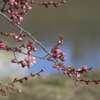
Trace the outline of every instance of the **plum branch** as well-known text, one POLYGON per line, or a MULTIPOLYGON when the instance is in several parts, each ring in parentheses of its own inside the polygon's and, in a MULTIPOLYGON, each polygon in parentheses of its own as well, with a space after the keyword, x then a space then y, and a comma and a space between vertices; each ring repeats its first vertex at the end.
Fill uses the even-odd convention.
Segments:
MULTIPOLYGON (((83 78, 80 78, 80 75, 82 75, 86 73, 92 69, 92 68, 93 67, 89 68, 86 66, 84 66, 80 69, 76 69, 75 67, 71 66, 70 65, 66 67, 65 63, 64 62, 68 58, 64 55, 66 54, 60 50, 60 45, 63 45, 64 40, 62 35, 59 36, 59 41, 58 39, 57 44, 53 46, 49 52, 42 43, 37 40, 34 36, 36 34, 31 33, 20 26, 21 21, 23 20, 25 15, 26 15, 28 11, 32 10, 32 7, 29 5, 32 4, 37 3, 38 5, 42 5, 46 7, 47 8, 52 5, 53 5, 56 7, 60 6, 61 4, 66 3, 66 1, 56 2, 51 1, 47 2, 40 3, 36 1, 30 0, 2 0, 3 6, 0 10, 0 15, 13 25, 20 30, 18 36, 17 34, 12 32, 13 33, 6 33, 2 30, 1 29, 0 35, 5 36, 8 38, 14 38, 14 41, 20 42, 21 45, 19 46, 10 46, 5 43, 6 42, 1 39, 0 40, 0 50, 4 50, 13 53, 13 59, 11 59, 11 63, 13 63, 20 64, 22 68, 26 67, 26 66, 30 69, 31 69, 30 65, 34 65, 36 64, 36 60, 35 57, 41 59, 39 60, 44 59, 48 61, 52 62, 55 64, 51 67, 58 69, 58 70, 62 70, 63 74, 65 74, 69 76, 69 77, 73 77, 75 80, 75 85, 77 86, 79 82, 84 82, 87 84, 91 83, 92 82, 96 84, 100 84, 100 80, 97 80, 96 78, 92 80, 91 79, 87 80, 83 78), (33 55, 32 52, 37 52, 38 50, 35 46, 35 44, 38 44, 46 54, 45 56, 41 57, 37 55, 33 55), (16 53, 18 53, 28 56, 23 59, 23 57, 20 61, 16 55, 16 53), (30 39, 27 44, 23 43, 23 40, 27 37, 31 38, 30 39), (5 6, 8 5, 8 7, 5 6), (10 17, 8 15, 9 13, 10 17), (26 52, 23 51, 26 50, 26 52)), ((16 90, 18 93, 22 91, 20 89, 16 89, 13 87, 15 86, 14 83, 18 82, 22 83, 25 81, 23 80, 28 80, 29 77, 33 77, 36 75, 41 76, 41 72, 45 71, 45 69, 40 69, 42 70, 35 74, 32 73, 28 76, 26 76, 20 79, 15 78, 13 81, 8 84, 1 84, 0 82, 0 85, 5 87, 7 89, 0 89, 0 91, 2 94, 3 95, 7 95, 7 90, 11 89, 11 90, 15 91, 16 90)))

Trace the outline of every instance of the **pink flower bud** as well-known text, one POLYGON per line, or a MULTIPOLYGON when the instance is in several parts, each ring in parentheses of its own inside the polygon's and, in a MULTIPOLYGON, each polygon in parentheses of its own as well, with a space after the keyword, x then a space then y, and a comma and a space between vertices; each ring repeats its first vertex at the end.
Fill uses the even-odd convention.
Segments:
POLYGON ((20 25, 20 22, 16 22, 17 25, 20 25))
POLYGON ((84 72, 88 73, 88 70, 87 70, 84 72))
POLYGON ((65 70, 65 68, 62 68, 62 70, 65 70))
POLYGON ((45 71, 45 69, 43 69, 40 71, 45 71))
POLYGON ((51 1, 49 1, 49 4, 53 4, 53 2, 51 1))
POLYGON ((78 86, 78 82, 76 80, 75 85, 78 86))
POLYGON ((22 63, 22 64, 23 69, 26 65, 26 63, 22 63))
MULTIPOLYGON (((14 11, 16 9, 13 7, 11 7, 11 11, 14 11)), ((13 3, 12 2, 12 4, 13 4, 13 3)))
POLYGON ((67 74, 67 71, 62 72, 65 74, 67 74))
POLYGON ((34 2, 35 1, 31 0, 31 3, 34 4, 34 2))
POLYGON ((15 13, 14 11, 14 15, 16 15, 17 17, 18 13, 17 10, 15 13))
POLYGON ((10 15, 11 11, 10 8, 9 10, 8 8, 7 13, 9 13, 10 15))
POLYGON ((26 75, 25 80, 28 80, 30 78, 27 76, 26 75))
POLYGON ((37 75, 41 77, 41 73, 40 73, 37 75))
POLYGON ((16 39, 17 41, 18 37, 17 34, 16 36, 15 34, 14 39, 16 39))
POLYGON ((70 73, 67 75, 70 77, 73 75, 70 73))
POLYGON ((32 49, 35 51, 37 51, 37 48, 32 49))
POLYGON ((28 12, 29 11, 33 8, 29 6, 27 8, 28 12))
POLYGON ((58 70, 62 69, 60 68, 59 66, 58 70))
POLYGON ((56 65, 53 65, 53 68, 56 68, 56 65))
POLYGON ((20 93, 21 91, 21 89, 17 89, 17 92, 20 93))
POLYGON ((21 12, 25 14, 26 11, 25 10, 21 10, 23 11, 21 12))
POLYGON ((66 1, 64 0, 63 3, 66 3, 66 1))
POLYGON ((25 9, 27 7, 24 5, 20 7, 23 9, 25 9))
POLYGON ((58 41, 58 44, 61 44, 61 41, 58 41))
POLYGON ((56 7, 58 7, 58 4, 53 5, 56 7))
POLYGON ((14 4, 16 7, 18 3, 16 2, 14 2, 14 4))
POLYGON ((48 60, 51 61, 51 58, 49 56, 48 60))
POLYGON ((19 37, 17 40, 20 42, 24 41, 23 40, 23 39, 19 37))
POLYGON ((14 34, 13 33, 9 33, 9 36, 13 36, 14 34))
POLYGON ((73 74, 76 74, 76 71, 74 71, 73 74))
POLYGON ((16 46, 16 50, 19 50, 21 48, 17 47, 16 46))
POLYGON ((32 43, 34 42, 31 40, 29 40, 30 45, 32 43))
POLYGON ((58 6, 60 6, 60 3, 58 3, 58 6))
POLYGON ((29 49, 28 54, 31 55, 32 51, 30 50, 29 49))
POLYGON ((60 59, 63 61, 66 61, 66 56, 64 56, 60 59))
POLYGON ((90 82, 91 82, 91 80, 87 80, 90 82))
POLYGON ((16 19, 17 18, 16 15, 12 14, 11 18, 12 16, 12 19, 16 19))
POLYGON ((25 35, 21 33, 20 36, 23 37, 25 35))
POLYGON ((15 63, 17 63, 17 60, 15 59, 12 61, 15 63))
POLYGON ((14 60, 14 59, 12 59, 11 61, 13 64, 14 60))

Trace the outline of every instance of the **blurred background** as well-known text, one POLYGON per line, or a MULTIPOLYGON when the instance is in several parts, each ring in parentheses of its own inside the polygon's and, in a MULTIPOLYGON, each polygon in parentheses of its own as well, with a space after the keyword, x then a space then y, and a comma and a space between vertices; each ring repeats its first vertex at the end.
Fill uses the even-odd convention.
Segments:
MULTIPOLYGON (((32 10, 28 12, 21 24, 22 27, 28 31, 32 33, 37 33, 34 37, 41 42, 42 42, 46 49, 50 51, 52 47, 56 44, 59 39, 59 35, 63 35, 64 45, 60 46, 62 51, 65 52, 67 58, 66 63, 65 61, 66 66, 71 65, 77 68, 77 69, 82 67, 82 66, 86 65, 89 67, 93 67, 93 70, 100 69, 100 10, 99 12, 100 6, 100 0, 67 0, 67 3, 62 5, 57 8, 53 7, 54 6, 49 6, 49 8, 45 8, 44 6, 39 6, 36 4, 34 4, 32 10)), ((57 72, 58 74, 58 70, 52 68, 53 63, 47 62, 49 61, 41 60, 37 59, 37 64, 31 67, 31 70, 21 68, 21 67, 14 64, 10 64, 10 61, 12 57, 12 54, 8 54, 7 52, 2 52, 0 55, 0 68, 4 73, 5 74, 1 73, 0 74, 1 77, 5 76, 14 77, 17 75, 25 74, 31 72, 35 73, 42 69, 42 68, 46 68, 46 71, 44 72, 44 76, 53 73, 57 72), (9 66, 6 65, 9 64, 9 66)), ((19 34, 20 31, 14 26, 10 23, 6 21, 6 19, 0 16, 0 30, 3 29, 5 33, 6 32, 13 32, 19 34)), ((35 46, 39 49, 38 50, 35 54, 42 56, 46 55, 45 54, 38 45, 35 46)), ((13 42, 9 37, 8 39, 0 36, 0 38, 4 38, 6 42, 7 41, 10 41, 6 44, 13 45, 11 44, 16 45, 15 41, 13 42)), ((60 100, 62 99, 58 99, 54 98, 56 99, 42 99, 43 100, 60 100)), ((91 98, 90 100, 98 100, 95 98, 91 98)), ((70 98, 70 100, 75 100, 77 99, 70 98)), ((95 97, 95 92, 93 92, 93 93, 94 97, 95 97)), ((21 59, 22 56, 18 55, 21 59)), ((38 2, 41 2, 45 0, 42 0, 38 2)), ((57 1, 56 0, 53 0, 53 1, 57 1)), ((57 0, 58 1, 60 1, 61 0, 57 0)), ((41 99, 37 99, 40 100, 42 100, 41 99)), ((85 99, 88 100, 90 99, 85 99)))

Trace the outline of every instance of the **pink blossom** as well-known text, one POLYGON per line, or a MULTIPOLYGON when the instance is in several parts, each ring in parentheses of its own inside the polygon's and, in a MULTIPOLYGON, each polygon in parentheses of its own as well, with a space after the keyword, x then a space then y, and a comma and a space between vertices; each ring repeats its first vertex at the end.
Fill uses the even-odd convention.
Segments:
POLYGON ((3 48, 3 50, 6 46, 4 42, 3 42, 1 43, 0 44, 0 48, 3 48))
POLYGON ((25 14, 26 11, 25 10, 21 10, 23 11, 21 12, 25 14))
POLYGON ((26 75, 25 80, 28 80, 30 78, 27 76, 26 75))
POLYGON ((23 18, 22 16, 19 16, 18 19, 20 22, 24 19, 23 18))
POLYGON ((30 55, 32 52, 30 49, 27 53, 30 55))
POLYGON ((34 65, 36 62, 36 61, 35 57, 33 57, 29 56, 25 58, 26 63, 30 65, 34 65))
POLYGON ((34 42, 31 40, 29 40, 30 45, 32 43, 34 42))
POLYGON ((37 51, 37 48, 32 49, 35 51, 37 51))
POLYGON ((77 71, 76 74, 76 78, 80 77, 80 75, 77 71))
MULTIPOLYGON (((80 77, 80 73, 78 72, 76 72, 76 78, 80 77)), ((78 69, 79 72, 81 69, 78 69)))
POLYGON ((65 74, 67 74, 67 71, 62 72, 65 74))
POLYGON ((20 42, 24 41, 23 40, 23 39, 19 37, 17 40, 20 42))
POLYGON ((66 59, 66 56, 64 56, 60 59, 63 61, 66 61, 67 57, 66 59))
POLYGON ((12 11, 8 9, 7 12, 8 13, 10 14, 11 12, 12 11))
POLYGON ((26 9, 30 11, 30 10, 33 8, 29 6, 29 7, 26 9))
POLYGON ((20 36, 23 37, 24 37, 24 34, 21 33, 20 36))
POLYGON ((17 17, 18 13, 17 10, 15 13, 14 11, 14 15, 16 15, 17 17))
POLYGON ((20 7, 23 9, 25 9, 27 7, 24 5, 20 7))
POLYGON ((49 1, 49 4, 53 4, 53 2, 51 1, 49 1))
POLYGON ((34 2, 35 1, 31 0, 31 3, 34 4, 34 2))
POLYGON ((27 4, 28 2, 29 4, 29 0, 25 0, 27 4))
POLYGON ((82 68, 83 70, 87 70, 88 67, 87 66, 83 66, 82 68))
POLYGON ((20 25, 20 22, 16 22, 17 25, 20 25))
POLYGON ((56 49, 57 54, 58 53, 61 53, 60 49, 56 49))
POLYGON ((18 36, 16 35, 15 34, 14 39, 18 39, 18 36))
POLYGON ((17 18, 16 15, 12 14, 12 18, 15 19, 17 18))
POLYGON ((21 89, 17 89, 17 92, 20 93, 21 91, 21 89))
POLYGON ((10 37, 11 36, 15 35, 13 33, 9 33, 10 37))
POLYGON ((14 2, 14 4, 16 7, 18 3, 16 2, 14 2))
POLYGON ((61 41, 58 41, 58 44, 61 44, 61 41))

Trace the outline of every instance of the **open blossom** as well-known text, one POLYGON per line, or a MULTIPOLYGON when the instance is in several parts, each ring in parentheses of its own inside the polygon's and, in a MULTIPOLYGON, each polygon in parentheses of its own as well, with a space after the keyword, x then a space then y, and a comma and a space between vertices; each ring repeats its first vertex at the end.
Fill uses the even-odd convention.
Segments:
POLYGON ((25 58, 26 63, 30 65, 34 65, 36 62, 36 61, 35 57, 33 57, 29 56, 25 58))
MULTIPOLYGON (((76 72, 76 78, 79 78, 80 77, 80 73, 78 72, 76 72)), ((81 69, 78 69, 79 72, 81 69)))
POLYGON ((18 19, 20 22, 24 19, 23 18, 22 16, 19 16, 18 19))
POLYGON ((28 12, 29 11, 33 8, 29 6, 27 8, 28 12))
POLYGON ((83 66, 82 68, 83 70, 87 70, 88 67, 87 66, 83 66))
POLYGON ((76 78, 79 78, 80 76, 81 75, 77 72, 76 74, 76 78))
POLYGON ((0 44, 0 48, 3 48, 3 50, 6 46, 4 42, 1 42, 0 44))

